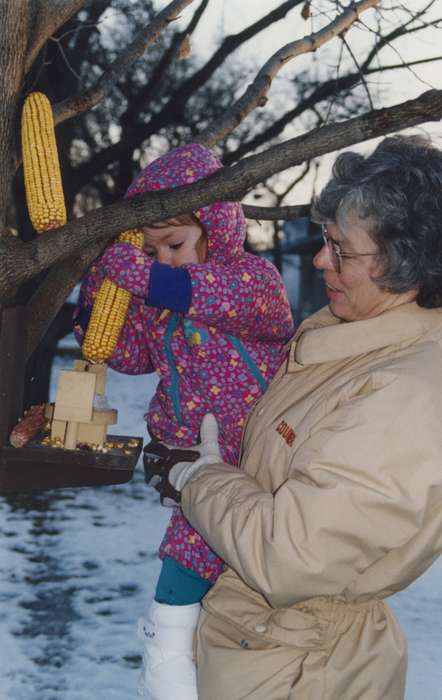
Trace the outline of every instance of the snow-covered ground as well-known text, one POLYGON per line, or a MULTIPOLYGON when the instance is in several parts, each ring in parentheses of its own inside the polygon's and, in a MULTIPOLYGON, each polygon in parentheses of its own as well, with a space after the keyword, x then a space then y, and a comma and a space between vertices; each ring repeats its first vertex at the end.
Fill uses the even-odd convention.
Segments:
MULTIPOLYGON (((159 568, 156 552, 169 516, 169 511, 158 506, 156 493, 145 487, 140 465, 132 481, 125 485, 92 489, 69 489, 37 495, 0 499, 0 700, 135 700, 142 649, 135 632, 137 618, 145 612, 154 587, 159 568)), ((407 700, 437 700, 442 697, 442 557, 417 583, 391 601, 409 639, 410 663, 407 700)), ((154 387, 155 377, 127 377, 110 372, 108 394, 112 405, 120 410, 120 420, 112 432, 144 436, 143 410, 154 387)), ((57 367, 70 362, 59 359, 57 367)))

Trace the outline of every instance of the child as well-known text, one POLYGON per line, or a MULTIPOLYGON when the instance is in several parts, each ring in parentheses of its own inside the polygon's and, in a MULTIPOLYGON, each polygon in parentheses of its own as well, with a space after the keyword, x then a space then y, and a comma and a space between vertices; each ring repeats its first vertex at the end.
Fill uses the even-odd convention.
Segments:
MULTIPOLYGON (((195 215, 184 215, 157 225, 144 227, 145 251, 139 251, 129 244, 113 243, 92 267, 82 285, 77 317, 76 332, 80 342, 96 292, 105 276, 133 294, 128 315, 109 365, 118 371, 130 374, 157 372, 160 380, 145 417, 151 437, 168 445, 187 447, 197 444, 199 427, 203 416, 210 410, 219 423, 222 458, 228 463, 237 465, 242 430, 247 414, 285 358, 284 345, 293 334, 292 318, 281 278, 271 263, 244 251, 246 225, 240 202, 217 202, 200 209, 195 215)), ((223 563, 186 521, 179 508, 175 509, 160 549, 162 566, 154 601, 143 629, 145 640, 145 694, 155 700, 197 700, 196 677, 192 656, 192 645, 201 599, 222 571, 223 563)), ((166 189, 187 184, 211 174, 223 166, 213 154, 201 145, 194 144, 177 148, 153 162, 143 170, 128 190, 127 197, 150 190, 166 189)))

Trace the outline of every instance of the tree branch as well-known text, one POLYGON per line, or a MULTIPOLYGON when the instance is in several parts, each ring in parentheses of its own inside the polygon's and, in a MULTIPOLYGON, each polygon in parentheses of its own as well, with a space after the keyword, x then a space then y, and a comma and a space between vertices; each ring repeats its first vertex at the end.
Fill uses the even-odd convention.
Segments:
MULTIPOLYGON (((106 244, 102 242, 91 246, 84 250, 79 256, 68 259, 54 266, 49 272, 26 306, 29 320, 27 334, 27 357, 29 357, 36 348, 74 287, 106 244)), ((247 219, 262 220, 282 220, 309 216, 310 204, 292 206, 274 207, 264 207, 249 205, 243 205, 244 213, 247 219)))
POLYGON ((129 124, 134 118, 138 118, 141 110, 147 108, 147 104, 151 99, 154 94, 156 98, 161 91, 161 84, 168 69, 178 53, 184 37, 193 33, 206 9, 210 0, 202 0, 199 6, 196 10, 187 27, 181 32, 175 34, 169 47, 165 52, 155 69, 150 79, 146 85, 132 101, 122 116, 121 121, 124 124, 129 124))
POLYGON ((242 204, 245 217, 249 219, 260 220, 286 220, 299 218, 308 216, 310 212, 310 204, 294 205, 290 205, 275 207, 265 207, 242 204))
POLYGON ((225 114, 222 119, 207 127, 198 137, 195 141, 208 146, 213 146, 236 128, 246 116, 258 106, 263 107, 267 100, 266 96, 274 78, 279 71, 287 62, 300 55, 314 51, 349 28, 359 17, 362 13, 371 8, 379 5, 380 0, 361 0, 352 4, 349 8, 322 29, 294 42, 288 44, 279 50, 266 62, 244 94, 225 114))
POLYGON ((132 125, 125 130, 125 135, 118 143, 110 145, 77 169, 75 173, 75 179, 78 184, 90 181, 95 175, 101 172, 108 164, 121 159, 127 152, 135 149, 140 143, 170 124, 175 120, 177 111, 183 112, 188 100, 207 82, 228 56, 244 43, 273 23, 283 18, 292 9, 300 4, 305 0, 288 0, 274 10, 240 32, 234 35, 227 36, 217 50, 204 66, 182 83, 178 89, 173 93, 167 103, 157 114, 153 115, 147 125, 132 125))
POLYGON ((68 259, 58 264, 51 269, 30 300, 27 305, 27 319, 28 317, 26 344, 26 356, 29 358, 41 341, 68 296, 87 268, 100 253, 104 247, 104 243, 97 243, 82 251, 80 255, 68 259))
MULTIPOLYGON (((428 23, 421 26, 408 26, 425 15, 428 9, 434 3, 430 3, 428 6, 415 15, 411 16, 407 21, 402 23, 387 34, 380 36, 375 32, 378 40, 367 56, 361 67, 363 68, 371 63, 375 56, 378 55, 382 48, 390 44, 395 40, 409 34, 420 31, 430 25, 434 24, 434 21, 428 23)), ((371 29, 369 31, 374 32, 371 29)))
POLYGON ((25 243, 16 240, 0 242, 0 296, 6 297, 22 283, 62 260, 98 242, 111 239, 121 231, 157 222, 185 213, 189 213, 218 200, 241 200, 252 187, 274 174, 330 152, 361 142, 430 121, 440 121, 442 117, 442 90, 429 90, 417 98, 386 108, 374 111, 337 124, 330 124, 272 147, 262 153, 251 156, 228 168, 223 168, 209 177, 185 186, 173 189, 143 193, 131 199, 92 211, 80 219, 25 243))
POLYGON ((25 65, 25 74, 29 70, 42 47, 51 35, 64 24, 83 7, 85 0, 37 0, 34 4, 34 21, 32 34, 30 38, 25 65))
POLYGON ((363 72, 361 67, 356 56, 353 51, 349 43, 346 40, 344 35, 342 38, 343 43, 347 50, 353 62, 358 70, 358 74, 365 91, 370 109, 374 109, 374 106, 369 88, 363 72))
POLYGON ((292 9, 301 4, 304 0, 287 0, 277 8, 236 34, 227 36, 217 50, 204 66, 187 80, 183 84, 172 96, 165 108, 170 110, 170 106, 178 102, 183 105, 188 101, 191 96, 211 78, 214 73, 222 64, 228 56, 232 54, 235 50, 272 24, 284 18, 292 9))
POLYGON ((386 65, 385 64, 380 67, 366 70, 366 75, 370 75, 375 73, 408 68, 411 66, 417 66, 430 63, 435 62, 442 60, 442 55, 440 56, 435 56, 423 59, 417 59, 413 61, 407 61, 407 64, 402 63, 386 65))
MULTIPOLYGON (((331 96, 335 88, 340 91, 347 90, 357 84, 359 80, 359 73, 353 73, 342 76, 336 81, 332 79, 321 85, 317 88, 307 97, 300 102, 292 109, 287 112, 281 117, 273 122, 269 128, 258 134, 253 138, 239 145, 237 149, 224 155, 223 162, 227 166, 239 160, 248 153, 255 150, 280 134, 284 128, 296 118, 309 109, 313 109, 315 105, 331 96)), ((442 60, 442 56, 412 61, 407 64, 384 65, 373 68, 364 68, 364 75, 367 76, 391 70, 406 69, 409 65, 413 66, 432 62, 442 60)))
POLYGON ((54 121, 57 125, 60 122, 89 110, 101 101, 138 57, 139 58, 145 51, 180 13, 186 7, 195 0, 173 0, 166 8, 159 13, 149 25, 138 33, 134 40, 125 51, 121 53, 118 57, 107 69, 97 82, 91 87, 54 106, 54 121))

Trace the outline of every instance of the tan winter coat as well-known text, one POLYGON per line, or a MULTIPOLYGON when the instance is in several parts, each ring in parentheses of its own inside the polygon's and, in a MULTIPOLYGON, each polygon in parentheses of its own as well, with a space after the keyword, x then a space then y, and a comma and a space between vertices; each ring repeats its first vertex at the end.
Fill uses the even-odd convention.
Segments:
POLYGON ((282 370, 252 412, 245 434, 240 472, 226 465, 211 465, 201 469, 183 490, 182 503, 185 516, 230 566, 205 598, 198 639, 199 700, 401 700, 404 696, 407 642, 383 598, 406 587, 429 567, 442 549, 442 310, 426 310, 409 303, 369 320, 339 324, 326 308, 303 323, 292 344, 288 366, 282 370))

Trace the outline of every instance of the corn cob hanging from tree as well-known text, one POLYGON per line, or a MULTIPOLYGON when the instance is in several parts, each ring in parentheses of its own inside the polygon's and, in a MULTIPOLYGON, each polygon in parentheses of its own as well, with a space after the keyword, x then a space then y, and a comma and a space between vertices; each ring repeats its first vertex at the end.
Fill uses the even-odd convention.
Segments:
MULTIPOLYGON (((119 287, 109 279, 105 279, 102 284, 95 298, 91 315, 82 346, 82 353, 85 358, 94 362, 104 362, 111 356, 118 340, 119 335, 124 324, 131 297, 131 293, 119 287)), ((120 234, 116 240, 129 243, 139 249, 143 248, 144 239, 143 232, 136 230, 129 230, 120 234)))
MULTIPOLYGON (((66 213, 55 134, 52 110, 49 100, 43 93, 33 92, 26 98, 22 113, 22 150, 26 196, 31 222, 38 233, 62 226, 66 221, 66 213)), ((111 356, 124 323, 131 296, 129 292, 118 287, 111 280, 105 279, 95 299, 91 316, 82 347, 83 357, 94 362, 103 362, 111 356)), ((117 236, 119 241, 129 243, 140 249, 143 247, 144 237, 139 230, 129 230, 117 236)))
POLYGON ((62 226, 66 223, 66 212, 57 147, 56 142, 52 109, 48 98, 42 92, 32 92, 25 100, 22 112, 21 132, 25 190, 29 214, 32 224, 38 233, 62 226))

